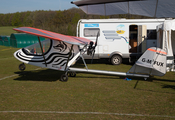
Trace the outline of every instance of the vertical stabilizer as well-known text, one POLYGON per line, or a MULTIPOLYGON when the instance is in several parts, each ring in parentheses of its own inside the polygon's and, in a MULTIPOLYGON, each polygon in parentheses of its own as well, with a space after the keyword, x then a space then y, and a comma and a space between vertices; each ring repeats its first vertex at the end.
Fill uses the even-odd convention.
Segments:
POLYGON ((165 50, 159 48, 153 47, 149 48, 146 51, 139 59, 134 65, 128 72, 128 73, 139 74, 144 74, 154 76, 161 76, 165 75, 166 71, 166 60, 167 56, 166 58, 167 52, 166 54, 165 50))

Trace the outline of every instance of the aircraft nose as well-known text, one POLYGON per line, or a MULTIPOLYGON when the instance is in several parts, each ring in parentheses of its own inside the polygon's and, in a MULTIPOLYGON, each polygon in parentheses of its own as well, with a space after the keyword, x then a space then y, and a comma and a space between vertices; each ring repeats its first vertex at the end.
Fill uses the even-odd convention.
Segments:
POLYGON ((22 49, 20 49, 15 52, 14 53, 14 57, 20 61, 24 63, 28 63, 28 59, 27 61, 28 58, 26 54, 24 53, 22 49))
POLYGON ((15 54, 13 54, 16 59, 21 60, 19 56, 19 53, 21 53, 21 49, 20 49, 15 52, 13 53, 15 54))

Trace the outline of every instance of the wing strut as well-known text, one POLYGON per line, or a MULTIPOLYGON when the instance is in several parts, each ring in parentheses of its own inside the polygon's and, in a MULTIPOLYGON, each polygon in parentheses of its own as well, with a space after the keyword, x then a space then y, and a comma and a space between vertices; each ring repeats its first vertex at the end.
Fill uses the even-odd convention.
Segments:
POLYGON ((39 36, 38 39, 42 53, 43 58, 44 58, 45 65, 47 68, 47 65, 43 51, 43 49, 41 43, 39 36))
POLYGON ((68 58, 64 72, 65 71, 67 70, 67 67, 69 60, 70 59, 73 48, 73 44, 72 44, 69 54, 68 58))

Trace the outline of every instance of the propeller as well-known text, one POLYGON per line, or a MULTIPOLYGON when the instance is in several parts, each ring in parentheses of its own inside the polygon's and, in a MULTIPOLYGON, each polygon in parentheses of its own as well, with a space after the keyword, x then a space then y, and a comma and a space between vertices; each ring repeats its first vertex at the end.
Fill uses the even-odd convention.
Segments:
POLYGON ((88 55, 92 55, 92 57, 91 64, 92 64, 95 52, 95 48, 96 48, 98 42, 99 32, 100 31, 98 31, 95 44, 94 46, 92 45, 95 43, 91 42, 90 43, 90 44, 88 48, 87 53, 88 55))

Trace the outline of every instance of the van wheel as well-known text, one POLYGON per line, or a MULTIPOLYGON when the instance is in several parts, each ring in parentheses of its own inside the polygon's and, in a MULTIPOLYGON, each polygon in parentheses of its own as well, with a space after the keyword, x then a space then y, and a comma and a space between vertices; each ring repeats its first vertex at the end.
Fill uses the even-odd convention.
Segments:
POLYGON ((120 65, 122 62, 122 57, 119 55, 113 55, 111 58, 111 63, 114 65, 120 65))

